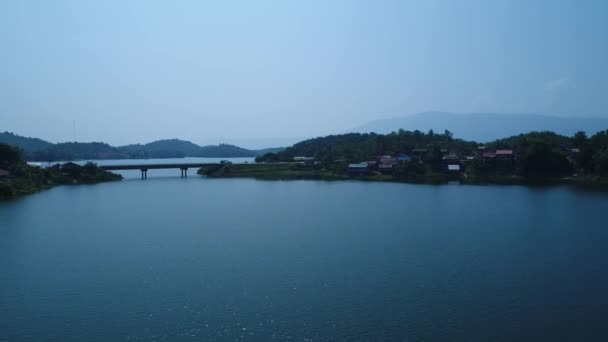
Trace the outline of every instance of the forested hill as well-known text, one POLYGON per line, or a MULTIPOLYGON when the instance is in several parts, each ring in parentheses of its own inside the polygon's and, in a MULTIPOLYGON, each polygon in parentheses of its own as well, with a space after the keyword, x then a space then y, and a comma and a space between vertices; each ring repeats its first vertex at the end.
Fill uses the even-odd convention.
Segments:
POLYGON ((329 162, 339 159, 345 159, 349 161, 361 161, 379 155, 393 155, 397 153, 405 153, 417 148, 425 148, 432 146, 462 150, 472 150, 477 147, 477 143, 454 138, 452 133, 448 131, 438 134, 432 131, 425 133, 418 131, 407 131, 402 130, 387 135, 372 133, 351 133, 339 135, 333 135, 306 140, 296 144, 278 153, 267 155, 263 158, 275 158, 280 161, 290 161, 296 156, 310 156, 320 161, 329 162))
POLYGON ((0 132, 0 142, 9 145, 15 146, 25 151, 34 151, 47 149, 52 147, 54 145, 51 143, 37 138, 33 138, 20 136, 10 132, 0 132))
MULTIPOLYGON (((335 135, 307 140, 299 143, 278 153, 270 153, 255 159, 259 162, 293 161, 296 156, 313 157, 324 166, 340 163, 355 163, 375 159, 379 155, 417 154, 427 163, 441 162, 444 155, 453 154, 462 157, 480 155, 481 151, 512 150, 514 158, 513 168, 508 171, 530 176, 558 176, 567 175, 577 170, 586 174, 595 174, 603 177, 608 176, 608 130, 601 131, 589 137, 582 131, 570 137, 550 132, 532 132, 494 141, 484 144, 454 138, 452 133, 447 130, 441 133, 400 130, 386 135, 372 133, 366 134, 353 133, 341 135, 335 135)), ((485 165, 473 163, 470 169, 475 172, 484 172, 485 165)))
POLYGON ((28 165, 23 158, 22 150, 16 147, 0 143, 0 167, 3 177, 0 177, 0 200, 8 199, 20 195, 31 193, 58 185, 63 184, 89 184, 108 181, 121 180, 122 176, 102 169, 92 163, 88 163, 82 166, 74 166, 66 165, 62 166, 58 164, 45 168, 28 165))
POLYGON ((72 142, 55 144, 36 138, 23 137, 9 132, 0 133, 0 142, 17 147, 24 151, 26 160, 44 161, 102 159, 176 158, 187 157, 215 157, 220 158, 253 157, 270 152, 279 152, 282 148, 255 150, 249 150, 237 146, 225 144, 204 146, 200 146, 188 141, 174 139, 160 140, 145 144, 137 144, 115 147, 108 144, 99 142, 83 143, 72 142))
POLYGON ((351 130, 350 132, 366 133, 373 132, 383 134, 387 134, 398 129, 427 131, 431 129, 438 131, 446 129, 457 133, 460 138, 468 140, 474 140, 480 142, 486 142, 527 132, 538 131, 550 131, 570 137, 579 131, 583 131, 590 136, 608 127, 608 118, 574 117, 563 117, 547 115, 523 114, 473 113, 464 113, 426 112, 412 115, 388 119, 377 120, 351 130))
POLYGON ((118 149, 134 158, 165 158, 194 157, 215 157, 219 158, 238 157, 253 157, 268 152, 265 150, 259 151, 246 149, 236 146, 227 144, 199 146, 191 142, 177 139, 170 139, 166 140, 161 140, 145 144, 128 145, 119 147, 118 149))

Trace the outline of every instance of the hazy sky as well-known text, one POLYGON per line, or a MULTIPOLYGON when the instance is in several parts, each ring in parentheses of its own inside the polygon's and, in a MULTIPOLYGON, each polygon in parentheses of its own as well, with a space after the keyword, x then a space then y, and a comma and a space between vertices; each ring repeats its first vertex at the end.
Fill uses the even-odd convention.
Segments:
POLYGON ((56 141, 73 140, 74 121, 77 141, 101 140, 118 144, 177 137, 199 142, 242 141, 249 138, 308 137, 343 131, 375 119, 406 115, 422 111, 539 113, 579 116, 608 116, 608 0, 589 1, 529 0, 429 1, 333 1, 329 0, 269 1, 126 1, 4 0, 0 2, 0 129, 56 141))

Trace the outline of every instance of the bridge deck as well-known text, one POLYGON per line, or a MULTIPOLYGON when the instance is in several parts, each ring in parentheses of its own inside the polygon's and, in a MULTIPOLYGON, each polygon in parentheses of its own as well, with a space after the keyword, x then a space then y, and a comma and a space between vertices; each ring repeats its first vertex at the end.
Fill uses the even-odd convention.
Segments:
POLYGON ((163 164, 128 164, 106 165, 100 165, 99 168, 106 170, 138 170, 161 169, 179 169, 198 168, 219 165, 219 163, 167 163, 163 164))

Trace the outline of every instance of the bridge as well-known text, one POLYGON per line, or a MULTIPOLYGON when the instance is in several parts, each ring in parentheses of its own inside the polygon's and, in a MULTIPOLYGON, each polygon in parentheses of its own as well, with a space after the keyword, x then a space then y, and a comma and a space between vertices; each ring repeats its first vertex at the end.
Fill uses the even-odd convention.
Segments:
POLYGON ((187 178, 187 172, 189 168, 198 168, 214 166, 220 165, 220 163, 166 163, 162 164, 127 164, 105 165, 99 165, 98 167, 104 170, 112 171, 121 170, 140 170, 142 179, 147 179, 147 171, 151 169, 181 169, 181 178, 187 178))

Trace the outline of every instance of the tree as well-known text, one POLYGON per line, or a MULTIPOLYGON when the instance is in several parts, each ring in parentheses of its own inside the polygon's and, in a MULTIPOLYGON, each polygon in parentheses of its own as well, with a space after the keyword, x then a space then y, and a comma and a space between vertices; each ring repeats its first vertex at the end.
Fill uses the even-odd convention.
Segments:
POLYGON ((494 161, 488 161, 482 158, 475 158, 470 164, 467 169, 467 173, 477 176, 481 176, 486 175, 495 170, 495 165, 494 161))
POLYGON ((585 132, 583 131, 579 131, 573 136, 573 140, 574 146, 580 149, 582 149, 585 145, 587 142, 587 136, 585 132))
POLYGON ((427 161, 430 165, 432 170, 436 172, 444 171, 443 170, 443 156, 440 149, 439 145, 435 144, 434 143, 427 157, 427 161))
POLYGON ((597 170, 599 175, 603 177, 604 177, 608 176, 608 149, 602 153, 598 159, 597 164, 597 170))
POLYGON ((572 166, 566 157, 566 156, 552 149, 551 145, 544 141, 539 139, 530 140, 530 144, 522 156, 520 162, 520 167, 523 175, 531 177, 555 177, 565 175, 572 172, 572 166))
POLYGON ((259 156, 255 158, 255 162, 275 162, 279 161, 279 156, 275 153, 270 152, 263 155, 264 156, 259 156))
POLYGON ((398 166, 394 171, 392 175, 396 178, 401 179, 412 180, 416 180, 420 176, 422 176, 425 172, 425 168, 423 164, 419 162, 415 161, 410 161, 398 166))
POLYGON ((17 148, 4 144, 0 143, 0 167, 6 168, 13 165, 22 160, 22 151, 17 148))
POLYGON ((583 169, 585 173, 587 173, 592 172, 592 171, 594 167, 594 153, 592 148, 586 144, 581 150, 578 154, 576 158, 578 166, 583 169))
POLYGON ((453 133, 446 129, 444 131, 444 135, 446 138, 446 139, 448 142, 452 140, 453 138, 453 133))

